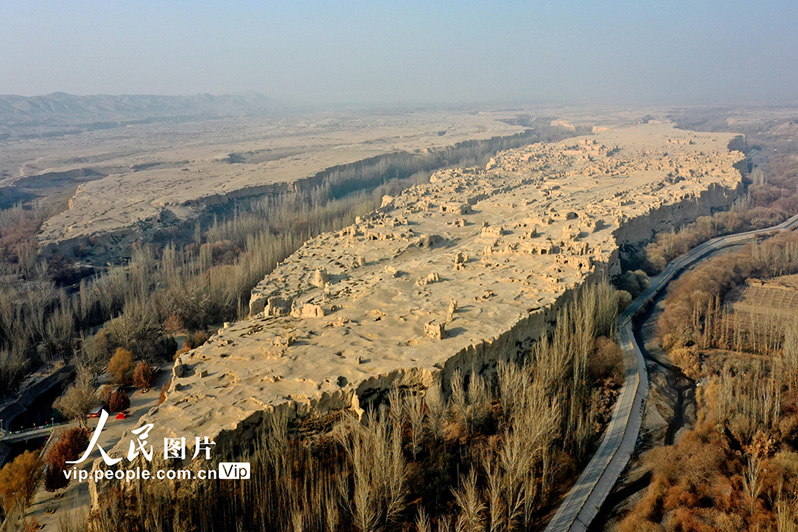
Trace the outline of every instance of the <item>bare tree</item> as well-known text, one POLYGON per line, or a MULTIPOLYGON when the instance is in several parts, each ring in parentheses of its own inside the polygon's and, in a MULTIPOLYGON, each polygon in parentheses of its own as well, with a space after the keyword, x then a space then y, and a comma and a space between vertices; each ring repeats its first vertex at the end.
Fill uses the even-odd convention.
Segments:
POLYGON ((86 421, 90 412, 95 408, 99 401, 95 389, 87 375, 81 373, 73 385, 68 388, 64 394, 53 403, 54 408, 67 418, 72 419, 76 419, 82 427, 86 427, 86 421))
POLYGON ((415 523, 417 532, 432 532, 432 528, 431 523, 429 517, 423 508, 424 507, 419 506, 415 523))
MULTIPOLYGON (((347 454, 352 472, 352 497, 345 496, 344 499, 349 507, 356 528, 363 532, 370 532, 381 528, 390 523, 394 523, 406 506, 405 496, 407 473, 405 460, 401 446, 402 442, 400 425, 390 422, 390 416, 373 416, 366 418, 366 424, 362 424, 352 416, 347 416, 336 426, 335 435, 347 454)), ((343 494, 349 494, 349 480, 343 477, 340 489, 343 494)))
POLYGON ((428 422, 431 434, 435 439, 441 439, 443 432, 443 427, 448 408, 448 402, 444 396, 440 380, 436 379, 431 386, 427 389, 425 397, 425 402, 428 412, 428 422))
POLYGON ((482 501, 477 483, 476 471, 472 469, 465 479, 461 478, 461 485, 459 489, 453 490, 453 494, 460 511, 457 522, 457 530, 464 532, 483 532, 485 524, 484 514, 486 507, 482 501))
POLYGON ((422 397, 417 394, 411 394, 405 399, 404 404, 405 413, 410 425, 411 433, 411 452, 415 460, 419 451, 420 451, 423 438, 424 420, 425 415, 424 410, 424 402, 422 397))

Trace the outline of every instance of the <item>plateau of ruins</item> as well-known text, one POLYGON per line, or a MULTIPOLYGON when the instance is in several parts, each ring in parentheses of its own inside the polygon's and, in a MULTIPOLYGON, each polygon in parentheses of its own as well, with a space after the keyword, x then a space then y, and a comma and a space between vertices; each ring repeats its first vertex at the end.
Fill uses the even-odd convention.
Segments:
POLYGON ((315 237, 275 269, 252 292, 249 318, 226 326, 202 346, 178 357, 166 401, 142 419, 155 424, 151 439, 197 433, 214 438, 218 444, 243 436, 275 408, 286 408, 295 416, 317 416, 343 409, 362 410, 393 385, 423 389, 436 378, 447 378, 455 369, 484 371, 500 359, 523 353, 545 330, 562 300, 593 276, 617 274, 623 247, 649 240, 654 232, 674 228, 716 208, 728 207, 740 193, 745 165, 741 135, 684 131, 668 124, 649 123, 620 127, 555 143, 542 143, 498 153, 485 167, 441 170, 428 183, 411 187, 396 197, 383 197, 382 207, 342 230, 315 237))

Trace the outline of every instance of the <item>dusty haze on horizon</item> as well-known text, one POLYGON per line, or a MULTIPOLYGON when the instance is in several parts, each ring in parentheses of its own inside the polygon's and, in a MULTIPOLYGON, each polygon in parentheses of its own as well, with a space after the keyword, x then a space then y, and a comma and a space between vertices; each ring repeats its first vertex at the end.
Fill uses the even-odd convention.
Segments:
POLYGON ((34 95, 60 91, 78 94, 171 94, 259 92, 284 102, 300 104, 475 103, 541 102, 660 105, 739 103, 795 103, 798 86, 798 34, 794 30, 798 7, 794 2, 634 2, 505 2, 500 5, 478 2, 441 2, 434 6, 415 1, 383 3, 314 1, 298 4, 239 0, 223 6, 204 1, 147 2, 88 1, 79 3, 7 2, 0 5, 0 94, 34 95))

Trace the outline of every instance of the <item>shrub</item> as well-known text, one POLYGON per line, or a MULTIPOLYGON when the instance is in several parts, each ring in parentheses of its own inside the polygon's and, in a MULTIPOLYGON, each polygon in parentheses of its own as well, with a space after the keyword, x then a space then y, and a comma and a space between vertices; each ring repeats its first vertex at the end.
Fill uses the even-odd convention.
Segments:
POLYGON ((203 330, 199 330, 187 334, 183 348, 193 349, 198 347, 204 344, 208 340, 209 336, 207 332, 203 330))
POLYGON ((155 378, 155 374, 151 366, 147 363, 141 360, 134 369, 132 377, 134 386, 140 389, 148 389, 153 385, 155 378))
POLYGON ((625 310, 632 302, 633 298, 631 294, 625 290, 618 290, 617 295, 618 293, 618 298, 619 312, 625 310))
POLYGON ((18 508, 24 508, 28 503, 35 492, 35 488, 41 473, 42 464, 36 451, 25 451, 3 467, 0 471, 0 502, 6 515, 18 508))
POLYGON ((184 343, 183 347, 175 352, 174 357, 173 355, 173 360, 177 360, 182 354, 188 353, 191 349, 184 343))
POLYGON ((50 465, 63 470, 66 466, 66 461, 74 461, 83 453, 90 443, 89 432, 87 428, 74 427, 62 433, 58 440, 51 447, 46 456, 46 462, 50 465))
POLYGON ((163 337, 161 341, 161 351, 160 356, 165 358, 167 357, 172 358, 177 350, 178 349, 177 342, 174 337, 170 336, 166 337, 163 337))
POLYGON ((109 408, 111 413, 115 413, 120 412, 127 410, 130 406, 130 400, 126 392, 122 389, 118 389, 112 393, 109 403, 109 408))
POLYGON ((112 395, 116 388, 115 386, 106 384, 100 390, 98 396, 99 400, 103 406, 108 407, 110 403, 111 394, 112 395))
POLYGON ((44 486, 46 491, 50 492, 54 492, 67 487, 70 481, 70 479, 64 474, 64 470, 55 464, 49 463, 46 468, 44 476, 44 486))
POLYGON ((620 275, 615 280, 615 284, 619 290, 627 291, 632 297, 636 297, 648 287, 649 282, 647 274, 641 270, 634 271, 627 271, 620 275))
POLYGON ((588 369, 591 379, 595 380, 611 378, 617 382, 622 382, 623 378, 623 357, 621 349, 617 343, 611 339, 603 336, 596 339, 595 351, 589 360, 589 367, 588 369))
POLYGON ((701 377, 701 366, 697 348, 694 345, 689 347, 677 347, 672 349, 668 352, 668 356, 675 365, 679 367, 686 376, 691 379, 696 380, 701 377))
POLYGON ((126 384, 130 381, 134 368, 133 354, 127 349, 121 347, 116 350, 114 355, 109 362, 108 367, 108 371, 114 383, 115 383, 121 386, 126 384))

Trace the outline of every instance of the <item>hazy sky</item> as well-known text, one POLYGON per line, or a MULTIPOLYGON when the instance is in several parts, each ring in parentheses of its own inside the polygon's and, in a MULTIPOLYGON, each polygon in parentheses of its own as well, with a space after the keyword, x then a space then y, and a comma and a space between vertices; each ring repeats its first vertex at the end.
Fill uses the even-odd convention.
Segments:
POLYGON ((30 95, 61 91, 78 94, 117 93, 187 94, 256 91, 283 101, 305 103, 420 103, 529 102, 665 104, 798 102, 798 1, 568 1, 471 2, 466 0, 441 2, 327 1, 82 0, 0 0, 0 92, 30 95))

